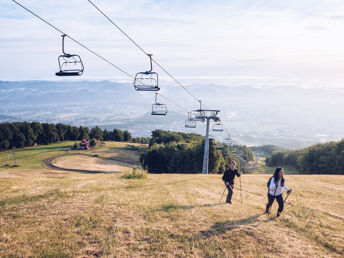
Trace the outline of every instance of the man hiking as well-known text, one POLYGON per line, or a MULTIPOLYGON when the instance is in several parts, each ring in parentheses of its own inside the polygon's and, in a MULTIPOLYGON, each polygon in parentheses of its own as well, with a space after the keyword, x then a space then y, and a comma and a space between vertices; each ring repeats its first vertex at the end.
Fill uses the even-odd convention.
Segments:
POLYGON ((241 177, 240 176, 241 174, 237 171, 236 167, 236 163, 235 161, 231 161, 230 164, 230 168, 227 169, 224 173, 222 177, 222 179, 225 183, 226 186, 228 190, 227 198, 226 199, 226 203, 232 203, 231 200, 233 192, 234 186, 234 180, 235 176, 241 177))
POLYGON ((280 215, 283 210, 284 205, 284 201, 282 195, 283 188, 286 189, 288 194, 293 190, 290 189, 285 185, 284 172, 283 168, 282 168, 277 167, 275 171, 273 177, 270 178, 268 184, 268 190, 269 188, 268 195, 268 204, 267 202, 265 213, 269 213, 270 212, 270 208, 276 198, 277 201, 279 206, 277 214, 277 218, 280 215))

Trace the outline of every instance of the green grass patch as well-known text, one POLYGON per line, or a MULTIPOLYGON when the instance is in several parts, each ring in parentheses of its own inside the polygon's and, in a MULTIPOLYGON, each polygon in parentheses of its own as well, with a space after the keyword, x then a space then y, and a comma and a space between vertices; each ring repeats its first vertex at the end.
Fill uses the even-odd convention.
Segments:
POLYGON ((66 195, 58 190, 51 190, 53 191, 49 191, 43 194, 35 195, 30 196, 25 194, 11 198, 0 200, 0 207, 4 207, 7 205, 17 205, 21 203, 25 203, 39 201, 53 196, 58 198, 62 198, 66 195))
POLYGON ((140 167, 136 166, 129 170, 122 175, 122 178, 129 179, 147 179, 147 171, 138 168, 140 167))

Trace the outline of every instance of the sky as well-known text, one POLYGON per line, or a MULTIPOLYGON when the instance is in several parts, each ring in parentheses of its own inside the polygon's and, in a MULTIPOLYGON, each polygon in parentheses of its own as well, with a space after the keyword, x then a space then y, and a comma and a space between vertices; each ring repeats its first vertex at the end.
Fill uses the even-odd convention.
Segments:
MULTIPOLYGON (((152 53, 154 58, 185 85, 189 83, 239 83, 262 85, 295 85, 303 87, 342 87, 344 79, 343 67, 344 61, 344 1, 340 0, 190 0, 142 0, 128 1, 92 0, 148 53, 152 53)), ((0 4, 0 60, 6 60, 0 63, 0 80, 56 80, 57 58, 61 51, 61 38, 59 33, 27 12, 10 0, 3 0, 0 4)), ((133 75, 148 68, 148 58, 95 9, 87 0, 17 0, 22 4, 44 18, 63 31, 106 58, 122 69, 133 75)), ((82 79, 96 79, 131 80, 123 74, 67 38, 65 51, 81 55, 86 69, 82 79)), ((157 69, 163 80, 165 74, 157 69)))

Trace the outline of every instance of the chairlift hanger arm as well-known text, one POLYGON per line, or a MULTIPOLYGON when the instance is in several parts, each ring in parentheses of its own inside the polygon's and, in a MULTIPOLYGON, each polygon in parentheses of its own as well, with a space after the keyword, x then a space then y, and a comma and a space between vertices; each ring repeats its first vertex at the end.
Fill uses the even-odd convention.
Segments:
POLYGON ((61 35, 62 39, 62 51, 64 55, 68 55, 65 53, 64 46, 64 40, 66 36, 66 34, 62 34, 64 35, 61 35))
POLYGON ((152 54, 147 54, 147 55, 150 59, 150 70, 146 72, 150 72, 148 73, 152 72, 153 68, 152 67, 152 54))

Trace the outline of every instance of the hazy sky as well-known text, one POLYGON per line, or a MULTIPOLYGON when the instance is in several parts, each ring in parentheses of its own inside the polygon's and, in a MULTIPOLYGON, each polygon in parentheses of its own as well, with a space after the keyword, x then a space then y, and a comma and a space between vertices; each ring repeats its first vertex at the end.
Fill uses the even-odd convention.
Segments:
MULTIPOLYGON (((148 52, 153 53, 155 58, 176 77, 186 84, 193 78, 216 82, 262 84, 290 84, 308 87, 341 87, 344 80, 344 0, 338 0, 172 0, 142 0, 128 1, 92 0, 110 17, 148 52)), ((0 80, 16 80, 39 79, 56 80, 54 73, 58 70, 57 57, 61 51, 61 37, 57 32, 9 0, 2 0, 0 4, 0 68, 0 80)), ((146 70, 149 60, 126 38, 85 0, 17 0, 27 7, 131 74, 146 70)), ((66 51, 82 55, 85 65, 84 79, 117 79, 126 77, 101 60, 74 43, 66 40, 66 51)))

